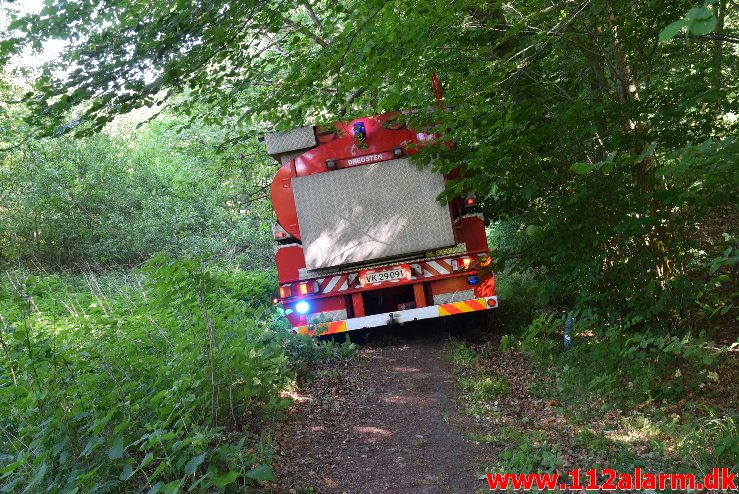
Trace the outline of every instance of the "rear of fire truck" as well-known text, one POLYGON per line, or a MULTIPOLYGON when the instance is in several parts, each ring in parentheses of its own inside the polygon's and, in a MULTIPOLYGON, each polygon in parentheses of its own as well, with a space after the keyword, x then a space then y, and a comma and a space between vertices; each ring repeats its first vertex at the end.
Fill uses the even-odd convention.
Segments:
POLYGON ((273 230, 280 301, 295 332, 317 336, 491 309, 498 305, 482 214, 474 212, 474 199, 471 195, 442 204, 437 199, 444 189, 446 177, 426 167, 419 167, 409 159, 419 148, 436 140, 433 136, 408 129, 399 113, 390 113, 337 124, 326 128, 309 126, 265 136, 267 152, 281 164, 271 186, 271 198, 277 222, 273 230))

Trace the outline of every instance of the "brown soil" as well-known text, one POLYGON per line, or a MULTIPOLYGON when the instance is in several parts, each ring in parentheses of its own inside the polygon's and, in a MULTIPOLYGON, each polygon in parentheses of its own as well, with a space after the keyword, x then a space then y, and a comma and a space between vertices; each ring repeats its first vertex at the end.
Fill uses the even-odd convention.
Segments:
POLYGON ((408 340, 396 339, 387 347, 379 343, 365 345, 358 353, 358 359, 342 367, 327 369, 301 391, 276 439, 278 454, 275 464, 279 483, 287 493, 363 494, 378 493, 475 493, 487 486, 480 477, 483 447, 464 438, 469 419, 459 410, 456 398, 457 390, 448 365, 443 359, 444 337, 438 333, 408 340))
MULTIPOLYGON (((641 410, 617 410, 606 405, 607 396, 598 398, 588 395, 586 399, 556 394, 555 371, 539 373, 518 350, 499 351, 499 332, 492 325, 476 335, 472 324, 457 322, 457 328, 467 328, 461 338, 480 357, 471 369, 457 368, 454 375, 445 358, 448 326, 425 325, 363 345, 352 362, 322 366, 312 374, 312 382, 304 384, 275 436, 274 468, 278 481, 271 491, 280 494, 364 494, 385 493, 472 494, 490 491, 482 471, 556 471, 564 477, 574 467, 586 469, 598 466, 627 469, 638 464, 652 472, 665 471, 677 460, 669 448, 663 447, 667 432, 644 428, 641 410), (460 406, 460 391, 455 378, 473 377, 482 370, 487 375, 506 381, 508 390, 502 397, 481 403, 474 413, 465 413, 460 406), (528 440, 531 448, 547 450, 552 458, 530 459, 528 465, 499 465, 501 450, 519 447, 517 437, 528 440), (479 443, 466 438, 475 437, 479 443)), ((723 392, 714 392, 717 402, 735 403, 727 394, 734 388, 722 378, 723 392)), ((664 413, 679 412, 679 404, 661 404, 664 413)), ((708 394, 701 399, 710 404, 708 394)))

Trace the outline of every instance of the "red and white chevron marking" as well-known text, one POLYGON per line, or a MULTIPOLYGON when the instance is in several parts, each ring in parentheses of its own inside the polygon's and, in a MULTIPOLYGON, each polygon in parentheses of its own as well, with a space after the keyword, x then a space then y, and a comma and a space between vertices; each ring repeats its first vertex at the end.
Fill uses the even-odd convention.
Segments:
POLYGON ((451 274, 453 270, 451 263, 451 259, 441 259, 437 260, 427 261, 416 263, 420 265, 423 270, 423 275, 425 278, 445 275, 451 274))
POLYGON ((349 288, 349 274, 342 274, 318 279, 320 293, 331 293, 344 291, 349 288))
MULTIPOLYGON (((356 280, 350 287, 350 280, 356 277, 358 273, 347 273, 315 279, 319 286, 319 293, 323 294, 344 292, 352 288, 359 288, 356 280)), ((411 269, 419 265, 423 273, 423 278, 431 278, 453 274, 452 258, 448 259, 440 259, 410 263, 411 269)), ((397 283, 404 280, 393 280, 385 283, 397 283)), ((298 283, 282 284, 282 286, 289 287, 298 283)), ((418 279, 418 276, 412 276, 411 279, 418 279)))

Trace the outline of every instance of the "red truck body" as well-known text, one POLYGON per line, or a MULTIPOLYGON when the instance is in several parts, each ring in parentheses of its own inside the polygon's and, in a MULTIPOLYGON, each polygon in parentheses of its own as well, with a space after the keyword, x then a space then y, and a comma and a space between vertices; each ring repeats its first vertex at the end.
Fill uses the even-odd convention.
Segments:
POLYGON ((317 336, 491 309, 498 305, 482 214, 471 212, 472 197, 455 199, 444 205, 437 200, 447 178, 427 167, 419 168, 408 159, 423 145, 436 145, 436 136, 414 131, 405 126, 401 113, 390 113, 336 124, 328 128, 305 127, 265 136, 268 153, 282 163, 271 184, 271 198, 277 222, 273 230, 280 303, 286 308, 293 332, 317 336))

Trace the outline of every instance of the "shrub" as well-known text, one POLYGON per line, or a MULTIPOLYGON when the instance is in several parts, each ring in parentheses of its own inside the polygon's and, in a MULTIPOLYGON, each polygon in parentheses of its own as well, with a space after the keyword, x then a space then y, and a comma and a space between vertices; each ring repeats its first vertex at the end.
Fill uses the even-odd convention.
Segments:
POLYGON ((266 325, 257 318, 267 313, 263 303, 269 274, 206 270, 198 261, 172 261, 161 257, 130 276, 107 277, 25 276, 14 272, 0 288, 2 322, 0 368, 0 425, 6 436, 0 447, 0 489, 10 493, 23 486, 27 491, 82 492, 176 492, 184 490, 206 492, 271 479, 269 426, 289 402, 278 395, 292 377, 284 350, 266 331, 266 325))

